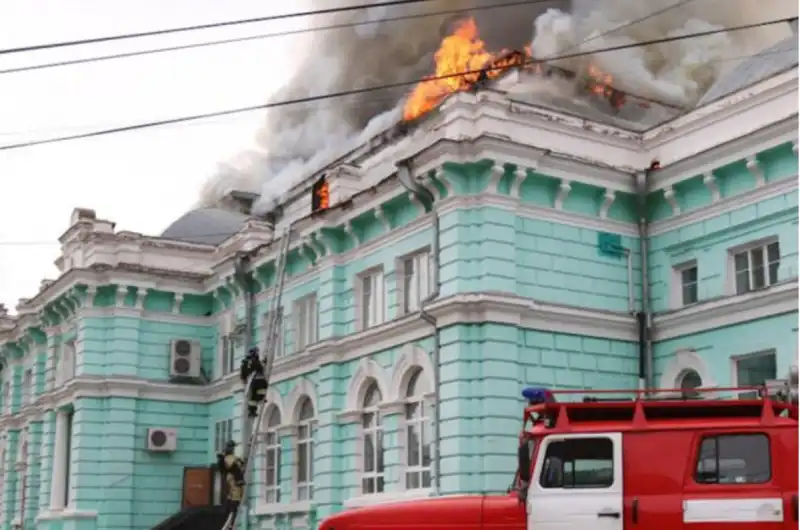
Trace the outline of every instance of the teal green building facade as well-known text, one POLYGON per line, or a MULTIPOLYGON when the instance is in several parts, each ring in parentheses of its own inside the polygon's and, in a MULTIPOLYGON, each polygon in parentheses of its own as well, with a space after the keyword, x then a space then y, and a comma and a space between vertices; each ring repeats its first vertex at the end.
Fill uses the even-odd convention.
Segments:
MULTIPOLYGON (((583 149, 584 159, 555 155, 539 122, 525 125, 532 139, 525 152, 511 129, 506 140, 484 131, 476 141, 436 141, 415 155, 414 181, 426 191, 414 194, 392 163, 375 162, 356 185, 345 170, 328 172, 333 207, 311 214, 305 189, 288 198, 282 219, 265 220, 216 209, 195 210, 158 238, 118 231, 88 210, 76 210, 62 241, 61 276, 0 320, 0 345, 3 363, 0 426, 0 530, 146 530, 188 505, 220 502, 221 484, 211 465, 227 439, 241 440, 244 417, 238 366, 248 344, 262 345, 278 276, 275 265, 283 229, 293 221, 282 306, 282 325, 267 409, 258 440, 242 528, 312 528, 328 514, 365 505, 441 495, 505 491, 512 480, 525 385, 576 390, 750 386, 781 377, 797 359, 797 109, 765 126, 701 149, 686 132, 667 140, 693 143, 684 156, 663 138, 637 136, 649 151, 632 140, 580 128, 551 132, 566 150, 583 149), (659 152, 663 170, 611 169, 596 158, 626 156, 644 169, 659 152), (638 313, 649 313, 648 344, 642 344, 638 313), (234 264, 244 252, 251 256, 243 275, 234 264), (637 194, 636 180, 646 179, 647 191, 637 194)), ((458 105, 479 105, 463 94, 440 114, 458 116, 458 105)), ((733 124, 705 123, 707 113, 691 127, 732 131, 733 124)))

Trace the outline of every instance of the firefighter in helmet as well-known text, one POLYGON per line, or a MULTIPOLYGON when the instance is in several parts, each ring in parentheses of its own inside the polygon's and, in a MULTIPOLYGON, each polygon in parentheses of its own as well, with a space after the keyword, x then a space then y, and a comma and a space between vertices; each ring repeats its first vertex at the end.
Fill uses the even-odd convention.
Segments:
POLYGON ((233 516, 231 520, 235 520, 236 515, 243 496, 245 462, 240 458, 235 455, 236 442, 230 440, 226 444, 223 452, 217 454, 217 466, 227 487, 226 511, 228 517, 233 516))
POLYGON ((259 351, 257 347, 251 347, 242 362, 240 369, 240 377, 245 386, 252 375, 254 377, 250 385, 247 398, 248 400, 248 415, 252 418, 256 417, 259 403, 265 399, 267 388, 267 383, 264 371, 264 366, 259 357, 259 351))

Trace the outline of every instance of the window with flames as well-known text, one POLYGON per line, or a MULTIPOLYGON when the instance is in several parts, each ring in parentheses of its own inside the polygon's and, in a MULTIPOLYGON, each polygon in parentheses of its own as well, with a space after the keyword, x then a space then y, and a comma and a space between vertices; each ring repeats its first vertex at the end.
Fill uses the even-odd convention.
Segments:
POLYGON ((321 177, 314 185, 312 189, 312 213, 315 212, 328 209, 330 205, 330 194, 329 185, 325 177, 321 177))

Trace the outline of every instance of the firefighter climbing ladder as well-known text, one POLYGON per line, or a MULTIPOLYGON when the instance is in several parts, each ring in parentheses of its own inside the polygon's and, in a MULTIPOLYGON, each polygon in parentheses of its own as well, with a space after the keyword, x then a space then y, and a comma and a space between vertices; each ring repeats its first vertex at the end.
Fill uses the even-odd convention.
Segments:
MULTIPOLYGON (((276 273, 275 291, 271 301, 264 345, 263 355, 261 360, 264 366, 264 377, 268 387, 279 339, 281 339, 282 303, 282 298, 291 237, 291 225, 284 233, 275 267, 276 273)), ((245 483, 242 488, 242 504, 246 504, 247 479, 251 468, 252 454, 257 442, 264 414, 267 408, 267 400, 265 399, 259 403, 256 417, 253 423, 252 430, 242 455, 245 465, 243 473, 245 483)), ((232 513, 221 530, 234 530, 236 519, 236 513, 232 513)), ((245 388, 242 399, 246 400, 255 375, 251 375, 245 388)))

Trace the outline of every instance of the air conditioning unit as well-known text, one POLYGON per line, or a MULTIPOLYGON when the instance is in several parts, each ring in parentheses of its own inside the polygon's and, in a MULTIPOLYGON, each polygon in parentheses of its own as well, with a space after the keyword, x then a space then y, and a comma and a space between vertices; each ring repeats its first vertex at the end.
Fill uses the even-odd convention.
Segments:
POLYGON ((177 433, 176 429, 170 428, 149 428, 147 432, 147 450, 154 452, 171 452, 176 450, 177 446, 177 433))
POLYGON ((169 371, 170 377, 193 378, 199 378, 201 375, 201 347, 199 342, 188 340, 173 340, 170 344, 170 367, 169 371))

